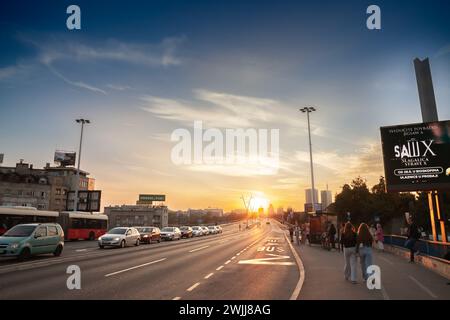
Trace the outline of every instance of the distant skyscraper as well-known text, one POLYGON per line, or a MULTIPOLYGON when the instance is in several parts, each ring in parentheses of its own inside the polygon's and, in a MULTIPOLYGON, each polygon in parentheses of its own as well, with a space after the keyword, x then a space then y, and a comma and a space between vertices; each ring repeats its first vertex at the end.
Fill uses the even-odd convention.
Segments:
MULTIPOLYGON (((305 196, 306 200, 305 203, 310 204, 312 204, 313 200, 312 199, 312 194, 311 190, 313 189, 305 189, 305 196)), ((318 190, 316 189, 314 189, 314 197, 315 203, 319 203, 318 190)))
POLYGON ((322 209, 325 211, 330 204, 332 203, 332 192, 328 190, 322 190, 321 193, 321 199, 322 209))

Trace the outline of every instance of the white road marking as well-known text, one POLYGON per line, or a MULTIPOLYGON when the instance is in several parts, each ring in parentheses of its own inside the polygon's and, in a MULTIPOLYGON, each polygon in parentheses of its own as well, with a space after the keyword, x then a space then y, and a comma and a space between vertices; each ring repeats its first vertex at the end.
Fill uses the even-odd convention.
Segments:
POLYGON ((86 249, 78 249, 74 251, 78 252, 84 252, 88 250, 86 249))
POLYGON ((224 263, 227 264, 228 264, 232 261, 230 260, 229 260, 224 263))
POLYGON ((236 256, 234 256, 230 259, 232 260, 236 259, 236 256))
POLYGON ((299 275, 299 280, 290 298, 290 300, 297 300, 300 294, 303 284, 305 280, 305 271, 303 263, 298 254, 289 240, 287 235, 288 234, 284 233, 285 239, 293 254, 297 264, 300 276, 299 275))
POLYGON ((180 300, 182 298, 180 297, 175 297, 171 300, 180 300))
POLYGON ((235 255, 237 256, 241 255, 240 254, 240 252, 235 255))
POLYGON ((223 265, 219 267, 215 270, 218 271, 219 271, 223 268, 225 267, 223 265))
POLYGON ((165 260, 168 258, 165 258, 161 259, 147 263, 140 265, 125 269, 115 272, 108 274, 105 275, 105 277, 109 277, 115 275, 132 270, 146 266, 151 265, 165 260))
POLYGON ((195 284, 194 285, 187 289, 187 291, 191 292, 192 291, 201 284, 199 282, 195 284))
POLYGON ((436 299, 439 297, 436 295, 429 289, 427 287, 421 283, 415 278, 413 276, 409 276, 409 278, 415 282, 419 287, 432 297, 436 299))
POLYGON ((247 264, 268 265, 276 265, 291 266, 296 264, 294 262, 282 261, 273 261, 276 260, 289 259, 292 257, 288 256, 279 256, 271 254, 270 255, 275 257, 271 258, 260 258, 248 260, 241 260, 240 259, 239 264, 247 264))
POLYGON ((188 251, 190 252, 188 253, 192 253, 197 251, 202 250, 209 247, 209 245, 201 247, 188 251))
POLYGON ((208 279, 209 278, 213 275, 215 274, 213 273, 212 273, 208 274, 208 275, 204 277, 204 279, 208 279))

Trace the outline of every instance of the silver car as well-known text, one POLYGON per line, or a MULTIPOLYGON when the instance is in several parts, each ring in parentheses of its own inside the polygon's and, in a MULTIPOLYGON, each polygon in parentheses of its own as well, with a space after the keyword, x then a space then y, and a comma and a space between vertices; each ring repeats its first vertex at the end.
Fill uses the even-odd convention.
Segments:
POLYGON ((210 229, 209 231, 208 227, 204 226, 201 226, 201 227, 203 231, 203 235, 209 235, 210 233, 210 229))
POLYGON ((98 240, 98 244, 101 249, 108 246, 115 247, 120 247, 122 248, 131 245, 140 246, 140 234, 137 229, 129 227, 117 227, 108 231, 105 235, 101 236, 98 240))
POLYGON ((180 229, 176 227, 166 227, 162 229, 161 230, 161 239, 164 240, 171 240, 169 241, 176 240, 180 240, 182 235, 180 229))

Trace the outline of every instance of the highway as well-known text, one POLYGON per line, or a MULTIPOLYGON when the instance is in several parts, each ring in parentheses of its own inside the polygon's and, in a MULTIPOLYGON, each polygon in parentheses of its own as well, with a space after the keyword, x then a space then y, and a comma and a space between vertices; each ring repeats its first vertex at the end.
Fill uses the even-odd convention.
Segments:
POLYGON ((166 300, 230 300, 253 299, 270 300, 277 299, 288 300, 298 288, 300 273, 294 254, 286 240, 284 232, 275 221, 268 225, 264 225, 240 232, 237 224, 225 226, 222 234, 119 249, 110 249, 100 250, 95 241, 67 242, 62 256, 58 258, 47 256, 38 257, 22 263, 9 259, 0 260, 0 299, 143 299, 166 300), (69 276, 66 272, 69 265, 78 265, 81 270, 81 290, 68 290, 66 283, 69 276))

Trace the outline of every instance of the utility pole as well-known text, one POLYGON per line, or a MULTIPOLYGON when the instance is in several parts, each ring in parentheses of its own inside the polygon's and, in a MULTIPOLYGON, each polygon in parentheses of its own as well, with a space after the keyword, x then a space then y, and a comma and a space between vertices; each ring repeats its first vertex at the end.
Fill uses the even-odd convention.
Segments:
POLYGON ((314 175, 313 165, 312 150, 311 136, 310 127, 310 119, 309 114, 317 110, 313 107, 305 107, 300 109, 298 109, 302 112, 307 114, 308 131, 309 143, 310 161, 311 179, 312 191, 311 189, 312 201, 312 205, 313 213, 315 213, 315 205, 316 201, 315 196, 314 175))
POLYGON ((75 190, 74 206, 73 211, 77 211, 78 209, 78 197, 80 181, 80 169, 81 157, 82 147, 83 137, 84 125, 87 124, 91 124, 90 120, 84 119, 76 119, 76 122, 80 124, 81 122, 81 131, 79 147, 78 159, 77 170, 77 174, 75 190))

